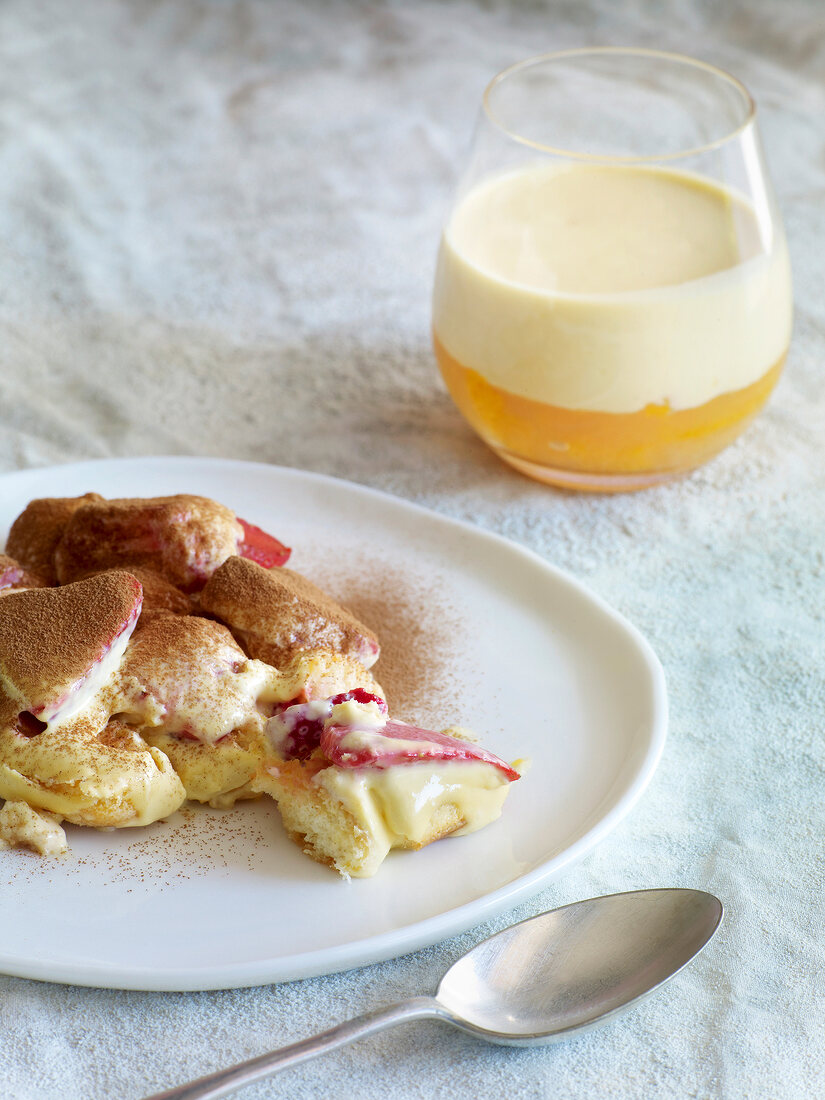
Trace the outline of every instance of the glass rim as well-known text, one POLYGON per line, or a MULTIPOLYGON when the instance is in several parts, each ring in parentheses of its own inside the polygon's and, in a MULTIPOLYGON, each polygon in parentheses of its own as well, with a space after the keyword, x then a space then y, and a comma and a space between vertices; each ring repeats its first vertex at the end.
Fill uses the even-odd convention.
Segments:
POLYGON ((498 72, 486 86, 482 96, 482 108, 489 122, 497 129, 516 142, 539 151, 573 160, 626 163, 654 163, 690 157, 719 148, 737 137, 756 120, 756 103, 744 83, 730 73, 708 62, 680 53, 642 47, 609 46, 605 47, 578 47, 535 55, 517 62, 498 72), (544 63, 567 58, 610 54, 654 58, 690 66, 710 74, 733 87, 742 97, 745 114, 742 122, 723 136, 707 143, 669 153, 636 155, 602 154, 566 149, 537 141, 517 132, 497 118, 491 103, 491 97, 497 86, 519 71, 544 63))

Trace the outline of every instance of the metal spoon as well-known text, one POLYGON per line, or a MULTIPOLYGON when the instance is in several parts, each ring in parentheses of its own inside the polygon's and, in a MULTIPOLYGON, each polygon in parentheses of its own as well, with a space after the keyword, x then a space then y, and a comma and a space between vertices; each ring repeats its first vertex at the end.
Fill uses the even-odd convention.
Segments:
POLYGON ((434 997, 422 996, 376 1010, 310 1038, 148 1098, 144 1100, 213 1100, 280 1070, 402 1022, 426 1018, 442 1020, 492 1043, 530 1046, 555 1041, 608 1020, 648 994, 683 968, 710 940, 722 920, 723 906, 712 894, 690 889, 653 889, 594 898, 553 910, 509 927, 476 945, 447 971, 434 997))

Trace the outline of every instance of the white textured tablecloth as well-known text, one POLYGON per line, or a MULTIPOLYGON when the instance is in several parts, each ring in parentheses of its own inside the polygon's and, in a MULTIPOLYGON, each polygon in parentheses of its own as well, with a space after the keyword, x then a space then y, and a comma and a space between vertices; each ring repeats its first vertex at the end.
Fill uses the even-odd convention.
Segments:
POLYGON ((825 1095, 825 930, 823 922, 825 409, 825 5, 799 0, 719 3, 400 4, 123 2, 7 2, 0 6, 0 471, 90 457, 178 452, 266 460, 349 477, 501 532, 576 574, 648 635, 667 669, 672 709, 671 735, 660 770, 640 806, 585 862, 515 913, 432 949, 356 972, 274 987, 202 994, 155 994, 70 988, 0 977, 0 1094, 22 1100, 129 1100, 306 1035, 383 1002, 431 990, 449 961, 494 928, 575 898, 651 885, 695 885, 716 892, 727 905, 727 921, 710 949, 656 997, 609 1027, 553 1048, 494 1049, 436 1025, 408 1025, 248 1089, 247 1097, 698 1097, 799 1098, 825 1095), (693 53, 731 69, 748 83, 761 105, 764 136, 789 235, 796 278, 797 324, 787 371, 766 412, 739 443, 690 479, 641 494, 604 498, 561 495, 505 469, 465 428, 436 377, 429 345, 429 293, 438 234, 483 86, 502 66, 529 54, 579 44, 648 44, 693 53))

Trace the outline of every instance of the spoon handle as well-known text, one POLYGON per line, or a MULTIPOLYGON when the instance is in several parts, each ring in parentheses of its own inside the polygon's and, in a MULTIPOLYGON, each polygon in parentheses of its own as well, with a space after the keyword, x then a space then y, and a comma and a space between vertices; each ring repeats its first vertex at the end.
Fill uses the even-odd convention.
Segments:
POLYGON ((362 1015, 312 1037, 240 1063, 228 1069, 204 1076, 187 1084, 144 1098, 144 1100, 215 1100, 256 1081, 271 1075, 286 1067, 294 1065, 400 1023, 425 1018, 451 1018, 434 997, 419 996, 362 1015))

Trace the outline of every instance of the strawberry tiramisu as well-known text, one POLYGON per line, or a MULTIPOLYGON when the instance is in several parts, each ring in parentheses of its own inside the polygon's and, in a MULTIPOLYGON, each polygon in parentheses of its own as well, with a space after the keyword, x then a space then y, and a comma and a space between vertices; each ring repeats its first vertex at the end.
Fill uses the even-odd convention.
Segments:
POLYGON ((474 831, 497 817, 516 769, 462 738, 390 720, 383 692, 370 670, 380 653, 377 635, 310 581, 284 566, 291 552, 278 540, 211 499, 181 494, 166 498, 109 500, 90 493, 81 498, 34 500, 14 523, 0 566, 0 795, 0 845, 21 844, 50 855, 66 848, 60 820, 101 828, 145 825, 171 814, 187 799, 222 807, 266 794, 276 800, 287 832, 311 857, 355 877, 372 875, 392 847, 418 848, 444 836, 474 831))

